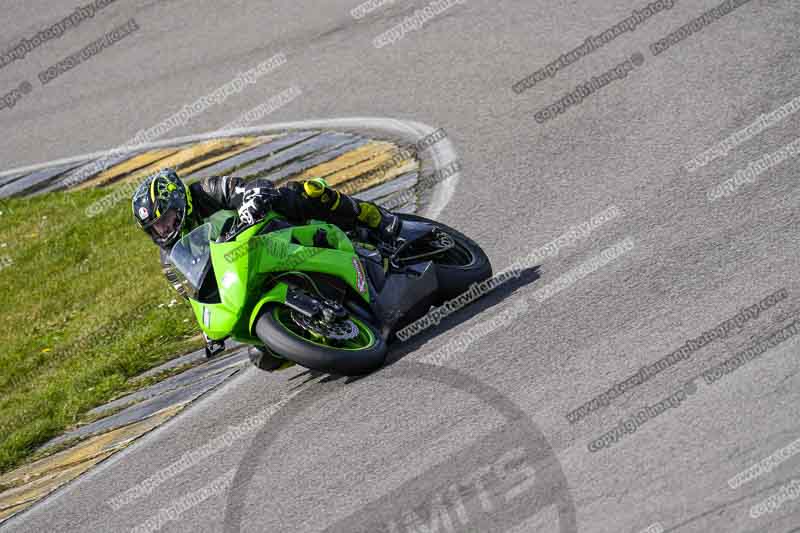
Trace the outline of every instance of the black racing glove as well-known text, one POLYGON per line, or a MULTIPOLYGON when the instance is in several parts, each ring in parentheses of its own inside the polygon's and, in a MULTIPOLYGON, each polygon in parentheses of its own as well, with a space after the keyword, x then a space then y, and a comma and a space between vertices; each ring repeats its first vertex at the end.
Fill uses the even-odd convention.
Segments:
POLYGON ((270 210, 274 200, 279 197, 278 191, 273 187, 260 187, 255 184, 248 184, 243 192, 242 203, 238 210, 239 218, 242 223, 246 225, 251 225, 265 216, 270 210))

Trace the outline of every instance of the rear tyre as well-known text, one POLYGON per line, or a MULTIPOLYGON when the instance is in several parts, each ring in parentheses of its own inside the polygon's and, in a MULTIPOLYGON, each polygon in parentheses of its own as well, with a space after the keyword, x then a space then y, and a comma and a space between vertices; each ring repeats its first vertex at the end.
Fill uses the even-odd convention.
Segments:
POLYGON ((342 321, 336 323, 337 327, 357 331, 352 339, 337 343, 316 336, 299 324, 290 308, 279 304, 268 304, 255 326, 256 335, 276 354, 309 369, 331 374, 350 376, 358 376, 367 374, 383 366, 388 347, 378 331, 371 325, 350 314, 342 321))
POLYGON ((455 298, 468 290, 472 284, 484 281, 492 276, 492 268, 489 260, 482 248, 473 240, 447 225, 420 216, 409 214, 398 214, 401 219, 427 223, 436 227, 446 234, 454 241, 455 245, 452 249, 433 260, 437 270, 437 280, 440 288, 439 292, 440 302, 455 298))

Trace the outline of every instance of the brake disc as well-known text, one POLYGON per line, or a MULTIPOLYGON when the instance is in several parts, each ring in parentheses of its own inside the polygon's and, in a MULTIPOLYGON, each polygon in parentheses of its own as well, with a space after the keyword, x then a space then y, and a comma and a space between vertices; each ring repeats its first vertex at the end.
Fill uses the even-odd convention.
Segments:
POLYGON ((300 327, 310 332, 315 335, 329 339, 340 341, 350 340, 358 336, 359 332, 359 327, 351 320, 331 322, 312 318, 292 310, 291 314, 293 321, 300 327))

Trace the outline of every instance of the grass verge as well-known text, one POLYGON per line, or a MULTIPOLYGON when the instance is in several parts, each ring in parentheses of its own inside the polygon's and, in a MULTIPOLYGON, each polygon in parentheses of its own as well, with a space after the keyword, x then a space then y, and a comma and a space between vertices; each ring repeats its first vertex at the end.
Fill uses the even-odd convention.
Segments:
POLYGON ((127 380, 179 354, 202 346, 190 307, 169 286, 160 271, 157 248, 133 223, 127 200, 91 219, 85 215, 85 207, 109 193, 109 189, 47 194, 28 199, 2 200, 0 207, 0 289, 4 303, 0 310, 0 474, 8 471, 30 457, 38 446, 80 421, 84 413, 130 389, 127 380), (174 307, 166 307, 175 298, 179 302, 174 307))

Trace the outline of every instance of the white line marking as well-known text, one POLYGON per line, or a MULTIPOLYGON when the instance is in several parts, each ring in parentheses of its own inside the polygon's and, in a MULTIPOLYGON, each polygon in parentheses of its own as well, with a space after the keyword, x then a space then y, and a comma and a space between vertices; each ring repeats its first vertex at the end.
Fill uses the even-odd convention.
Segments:
MULTIPOLYGON (((319 129, 364 130, 374 129, 392 133, 407 138, 412 144, 436 130, 430 126, 420 122, 378 117, 350 117, 344 118, 297 121, 211 132, 142 144, 118 154, 135 152, 219 138, 284 132, 288 130, 319 129)), ((444 181, 436 185, 432 194, 432 199, 423 216, 434 219, 438 217, 452 198, 461 175, 457 173, 444 181)), ((28 173, 56 166, 85 162, 105 157, 110 150, 101 151, 13 169, 0 172, 0 177, 24 173, 28 173)), ((457 154, 449 138, 444 138, 429 149, 435 166, 434 171, 456 160, 457 154)))

